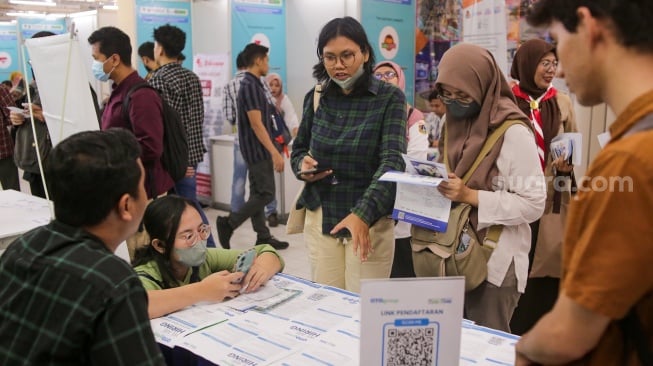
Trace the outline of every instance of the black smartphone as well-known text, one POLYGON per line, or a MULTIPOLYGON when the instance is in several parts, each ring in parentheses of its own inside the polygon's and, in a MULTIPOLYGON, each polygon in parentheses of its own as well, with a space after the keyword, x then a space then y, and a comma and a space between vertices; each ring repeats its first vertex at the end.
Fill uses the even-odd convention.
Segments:
POLYGON ((315 167, 316 168, 305 170, 300 172, 299 175, 310 174, 317 174, 326 171, 331 170, 331 168, 327 168, 315 167))

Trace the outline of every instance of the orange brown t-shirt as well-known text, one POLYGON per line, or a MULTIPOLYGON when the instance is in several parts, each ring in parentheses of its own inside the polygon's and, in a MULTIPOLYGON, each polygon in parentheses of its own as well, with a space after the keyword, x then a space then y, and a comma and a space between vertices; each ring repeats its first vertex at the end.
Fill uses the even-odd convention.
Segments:
MULTIPOLYGON (((580 363, 586 365, 624 365, 622 334, 616 321, 624 317, 632 307, 636 306, 638 315, 652 347, 653 327, 653 223, 651 219, 653 212, 653 128, 623 137, 625 133, 646 115, 653 113, 653 90, 632 102, 610 128, 612 139, 598 155, 579 186, 579 192, 571 204, 563 246, 563 278, 560 290, 584 308, 613 319, 595 348, 580 363)), ((638 365, 635 353, 631 349, 629 365, 638 365)))

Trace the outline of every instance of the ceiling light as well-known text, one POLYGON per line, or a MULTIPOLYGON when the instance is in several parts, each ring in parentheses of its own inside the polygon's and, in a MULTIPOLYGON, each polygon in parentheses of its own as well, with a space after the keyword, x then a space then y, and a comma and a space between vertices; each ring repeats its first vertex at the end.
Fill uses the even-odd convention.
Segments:
POLYGON ((45 15, 45 13, 41 12, 7 12, 6 14, 7 16, 20 17, 44 17, 45 15))
POLYGON ((37 1, 17 0, 9 0, 10 5, 11 4, 22 5, 43 6, 56 6, 56 3, 48 1, 37 1))
POLYGON ((118 10, 118 6, 116 5, 103 5, 102 8, 108 10, 118 10))

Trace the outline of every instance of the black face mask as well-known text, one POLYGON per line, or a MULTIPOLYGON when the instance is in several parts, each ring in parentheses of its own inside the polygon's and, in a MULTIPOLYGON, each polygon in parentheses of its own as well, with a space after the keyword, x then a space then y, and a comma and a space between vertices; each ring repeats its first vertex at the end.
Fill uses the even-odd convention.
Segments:
POLYGON ((446 105, 446 109, 447 115, 455 119, 467 119, 475 117, 480 113, 481 107, 478 103, 474 101, 468 105, 464 105, 459 102, 455 100, 446 105))

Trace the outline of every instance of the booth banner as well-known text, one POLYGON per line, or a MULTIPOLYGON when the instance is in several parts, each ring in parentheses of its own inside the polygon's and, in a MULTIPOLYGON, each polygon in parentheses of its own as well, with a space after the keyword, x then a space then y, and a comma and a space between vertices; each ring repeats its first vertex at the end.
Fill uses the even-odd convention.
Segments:
POLYGON ((402 67, 406 78, 405 92, 408 103, 414 103, 413 94, 415 75, 415 39, 414 41, 416 11, 415 0, 361 0, 361 22, 372 45, 377 63, 386 60, 394 62, 402 67))
MULTIPOLYGON (((186 40, 185 47, 182 52, 186 58, 182 66, 191 70, 193 66, 191 14, 191 0, 136 0, 135 4, 136 20, 137 27, 136 32, 136 42, 133 46, 135 51, 143 43, 149 41, 154 42, 153 35, 153 30, 163 25, 168 24, 178 27, 186 33, 186 40)), ((144 75, 147 73, 143 65, 139 61, 138 70, 140 75, 144 75)))
POLYGON ((61 34, 67 31, 66 21, 65 18, 52 19, 44 18, 23 18, 19 17, 17 22, 20 35, 23 40, 31 38, 36 33, 42 31, 49 31, 56 34, 61 34))
POLYGON ((257 43, 269 48, 269 73, 278 73, 281 77, 283 85, 287 85, 286 80, 286 19, 285 0, 233 0, 231 9, 232 59, 233 70, 235 73, 236 56, 248 43, 257 43))
POLYGON ((415 107, 424 112, 430 112, 428 97, 437 80, 439 63, 444 53, 452 46, 459 42, 462 36, 461 25, 461 16, 462 0, 417 0, 417 24, 415 36, 416 51, 415 64, 415 107))
POLYGON ((6 25, 0 25, 0 76, 1 80, 8 80, 11 72, 16 71, 20 71, 21 68, 18 62, 18 41, 17 28, 15 24, 8 24, 6 25))
POLYGON ((506 76, 509 75, 507 40, 507 24, 506 5, 504 1, 484 0, 463 0, 463 40, 468 43, 472 43, 487 49, 492 53, 500 68, 506 76))
MULTIPOLYGON (((223 87, 229 81, 229 56, 226 54, 196 54, 193 59, 193 70, 198 76, 202 85, 204 105, 204 122, 203 129, 204 145, 209 149, 211 143, 209 139, 212 136, 218 136, 231 131, 224 131, 223 125, 222 102, 223 87)), ((211 197, 211 178, 210 169, 211 165, 210 158, 210 153, 206 153, 202 162, 198 164, 197 173, 197 192, 198 196, 211 197)))

